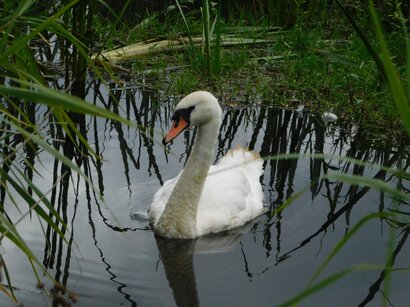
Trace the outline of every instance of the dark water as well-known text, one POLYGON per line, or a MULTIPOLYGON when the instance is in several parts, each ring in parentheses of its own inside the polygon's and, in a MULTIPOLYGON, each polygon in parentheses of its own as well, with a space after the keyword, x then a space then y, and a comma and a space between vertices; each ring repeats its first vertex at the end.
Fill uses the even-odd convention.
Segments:
MULTIPOLYGON (((266 206, 270 213, 287 199, 301 192, 284 210, 274 217, 269 213, 236 231, 189 241, 156 239, 143 216, 155 192, 164 181, 175 176, 183 167, 192 144, 193 130, 178 139, 167 150, 160 145, 161 133, 169 128, 173 107, 177 101, 162 98, 156 93, 144 92, 131 88, 125 92, 112 88, 112 92, 121 102, 117 107, 103 86, 97 91, 91 91, 87 99, 137 121, 144 132, 102 119, 87 117, 87 138, 92 147, 104 160, 78 159, 84 172, 90 175, 94 189, 77 174, 73 174, 67 184, 61 184, 61 164, 42 152, 33 161, 39 174, 34 174, 34 182, 45 191, 52 190, 54 177, 58 180, 49 197, 68 224, 67 238, 70 247, 45 225, 41 226, 36 216, 27 217, 16 227, 38 258, 47 268, 49 274, 77 295, 77 306, 276 306, 303 290, 315 272, 342 238, 360 219, 371 213, 401 211, 400 218, 408 222, 409 206, 404 203, 396 204, 390 195, 364 187, 358 187, 326 178, 325 174, 332 172, 361 175, 380 179, 408 191, 410 182, 383 171, 377 164, 409 170, 409 153, 402 147, 388 148, 365 141, 365 132, 355 127, 345 128, 324 125, 319 118, 261 105, 244 108, 225 107, 215 162, 229 149, 238 145, 248 146, 266 156, 287 153, 301 154, 297 159, 265 160, 263 180, 266 206), (376 164, 372 167, 359 166, 341 158, 345 156, 376 164), (303 157, 313 153, 328 153, 326 160, 303 157)), ((361 268, 301 302, 299 306, 352 306, 364 304, 380 306, 384 296, 392 306, 408 306, 410 274, 405 270, 397 270, 392 275, 389 292, 385 292, 383 274, 387 256, 389 238, 393 235, 394 268, 408 268, 410 256, 408 237, 410 229, 389 219, 371 219, 357 232, 331 261, 318 280, 358 264, 372 264, 372 269, 361 268)), ((12 243, 2 240, 2 252, 18 298, 26 306, 45 306, 51 299, 36 288, 37 282, 25 256, 12 243)), ((4 295, 0 295, 0 306, 14 305, 4 295)), ((15 221, 21 214, 11 207, 8 212, 15 221)), ((52 284, 39 272, 47 289, 52 284)), ((38 119, 44 114, 39 108, 38 119)))

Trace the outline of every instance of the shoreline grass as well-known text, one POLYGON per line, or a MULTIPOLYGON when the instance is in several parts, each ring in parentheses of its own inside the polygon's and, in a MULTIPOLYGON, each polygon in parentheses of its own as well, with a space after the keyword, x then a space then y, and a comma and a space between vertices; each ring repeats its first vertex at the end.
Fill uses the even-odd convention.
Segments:
MULTIPOLYGON (((302 105, 313 113, 320 113, 330 110, 337 114, 343 124, 356 124, 361 126, 372 135, 388 135, 390 139, 408 138, 404 127, 394 103, 388 84, 383 81, 383 75, 360 36, 352 30, 346 30, 346 21, 342 13, 321 23, 306 25, 306 21, 302 18, 290 29, 282 30, 272 26, 267 19, 254 20, 245 13, 241 13, 242 19, 223 20, 218 23, 220 33, 228 33, 237 38, 267 40, 263 45, 240 45, 224 47, 216 52, 218 66, 217 73, 210 73, 211 51, 203 53, 200 47, 193 47, 192 37, 202 33, 202 24, 195 11, 183 14, 180 7, 165 16, 165 22, 161 24, 158 16, 152 16, 130 32, 119 30, 113 38, 122 37, 123 46, 149 38, 178 39, 189 29, 189 49, 172 51, 172 48, 162 53, 136 57, 120 64, 126 66, 131 66, 133 79, 137 84, 161 91, 164 95, 181 96, 198 89, 208 90, 225 99, 230 104, 259 102, 270 103, 280 107, 293 108, 302 105)), ((401 54, 405 44, 400 35, 393 33, 388 38, 388 45, 401 54)), ((368 44, 379 46, 375 35, 366 32, 368 44)), ((369 22, 364 20, 368 15, 361 13, 359 25, 369 26, 369 22)), ((101 37, 106 30, 97 27, 101 37)), ((113 46, 115 42, 109 41, 106 50, 113 46)), ((395 53, 395 57, 400 60, 403 55, 395 53)), ((213 16, 206 16, 212 20, 213 16)))

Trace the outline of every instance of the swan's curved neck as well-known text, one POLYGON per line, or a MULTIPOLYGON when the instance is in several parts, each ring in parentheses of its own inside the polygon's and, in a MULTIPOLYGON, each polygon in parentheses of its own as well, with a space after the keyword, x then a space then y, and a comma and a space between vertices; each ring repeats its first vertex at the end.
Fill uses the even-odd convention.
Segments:
POLYGON ((214 150, 221 123, 220 118, 215 118, 207 123, 198 127, 197 134, 193 148, 184 170, 181 175, 154 230, 159 234, 166 237, 181 238, 197 238, 196 221, 197 210, 202 191, 214 154, 214 150))

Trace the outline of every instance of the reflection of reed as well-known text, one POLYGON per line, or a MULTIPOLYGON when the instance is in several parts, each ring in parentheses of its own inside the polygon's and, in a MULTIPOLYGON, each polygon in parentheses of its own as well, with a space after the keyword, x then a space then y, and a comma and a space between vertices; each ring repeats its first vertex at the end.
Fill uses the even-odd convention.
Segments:
POLYGON ((243 124, 242 121, 245 109, 239 110, 241 109, 233 109, 225 113, 222 121, 221 128, 221 132, 218 137, 218 144, 217 159, 227 152, 226 151, 232 147, 232 143, 234 139, 239 127, 243 124))
MULTIPOLYGON (((314 158, 310 159, 310 170, 309 174, 311 199, 313 202, 319 196, 323 195, 328 200, 329 208, 328 217, 315 233, 308 236, 295 248, 284 253, 281 250, 281 213, 273 220, 268 220, 263 231, 264 245, 268 257, 271 253, 272 247, 272 225, 276 227, 276 259, 278 263, 286 259, 295 251, 305 246, 314 238, 320 235, 326 235, 328 227, 334 225, 337 220, 344 216, 348 227, 350 223, 350 215, 353 208, 371 190, 366 187, 360 188, 354 185, 348 185, 342 182, 332 182, 324 177, 330 170, 336 170, 348 174, 359 176, 364 176, 369 170, 364 167, 339 158, 345 156, 365 162, 372 162, 381 164, 387 167, 392 167, 398 164, 401 156, 396 152, 385 152, 367 147, 362 145, 363 135, 360 129, 349 139, 343 130, 338 137, 335 130, 329 132, 333 139, 329 137, 328 130, 318 119, 308 116, 301 118, 289 111, 267 108, 262 106, 254 122, 251 140, 249 144, 254 149, 261 136, 262 142, 260 151, 262 156, 271 156, 282 154, 300 153, 300 155, 322 153, 329 153, 329 139, 333 141, 330 146, 335 155, 332 159, 314 158), (347 190, 342 188, 347 185, 347 190)), ((299 159, 268 159, 265 163, 265 176, 270 195, 277 194, 272 201, 271 206, 278 206, 286 199, 294 194, 294 180, 299 159)), ((372 178, 384 180, 393 180, 393 176, 386 178, 386 172, 380 169, 372 178)), ((381 193, 380 206, 386 196, 381 193)), ((384 207, 379 207, 380 212, 384 211, 384 207)), ((408 169, 408 166, 400 169, 408 169)))
MULTIPOLYGON (((132 299, 130 294, 125 291, 127 285, 117 280, 119 278, 113 272, 112 267, 107 261, 103 251, 99 246, 96 234, 96 229, 95 224, 92 217, 92 210, 93 206, 91 194, 94 194, 94 200, 96 200, 96 196, 93 189, 91 189, 88 183, 85 183, 86 187, 86 191, 88 214, 88 219, 92 232, 92 237, 94 244, 98 251, 101 261, 105 266, 105 270, 110 276, 110 280, 117 285, 117 291, 123 295, 125 299, 131 303, 131 306, 137 306, 137 303, 132 299)), ((105 224, 112 229, 118 231, 126 231, 123 229, 119 229, 119 227, 113 226, 110 225, 102 214, 100 206, 96 201, 100 215, 103 219, 105 224)), ((88 160, 84 163, 86 164, 85 171, 86 175, 89 175, 89 169, 90 171, 88 160)))
POLYGON ((393 272, 387 270, 394 267, 395 261, 397 256, 400 252, 408 238, 410 233, 410 228, 408 225, 407 227, 403 229, 401 238, 397 244, 390 257, 389 258, 389 268, 386 267, 380 274, 379 278, 369 287, 368 295, 366 297, 358 306, 363 307, 361 306, 365 306, 374 299, 375 295, 380 291, 380 287, 383 282, 386 278, 388 274, 392 274, 393 272))
MULTIPOLYGON (((130 186, 129 169, 128 162, 128 158, 131 160, 136 170, 140 168, 140 164, 136 161, 134 157, 131 149, 128 145, 126 139, 124 138, 124 134, 122 124, 118 122, 113 122, 112 124, 117 133, 118 140, 124 168, 124 172, 126 179, 128 188, 130 186)), ((119 114, 118 104, 121 98, 122 91, 118 89, 114 89, 110 83, 110 90, 111 94, 108 96, 109 100, 108 104, 112 106, 112 110, 114 113, 119 114)), ((98 129, 98 127, 95 128, 98 129)))
MULTIPOLYGON (((146 95, 142 95, 142 99, 139 111, 133 102, 135 118, 140 127, 144 127, 149 133, 150 137, 147 136, 146 133, 141 133, 139 134, 143 141, 141 144, 145 147, 147 151, 149 164, 148 169, 151 175, 151 168, 153 168, 156 175, 160 183, 163 184, 163 180, 160 173, 153 150, 154 143, 153 140, 153 132, 155 131, 156 123, 160 114, 157 110, 157 108, 152 105, 152 101, 150 100, 150 96, 146 95)), ((131 101, 133 98, 135 96, 131 96, 131 101)))
MULTIPOLYGON (((2 120, 9 114, 20 121, 23 128, 32 133, 36 124, 35 111, 35 104, 29 101, 25 102, 19 101, 16 99, 9 98, 10 102, 3 100, 0 101, 2 108, 8 112, 0 112, 0 137, 1 141, 0 156, 0 163, 1 167, 0 172, 0 212, 8 218, 5 206, 5 200, 8 193, 7 178, 14 163, 22 158, 24 167, 24 176, 31 181, 33 178, 35 158, 37 151, 36 144, 29 139, 25 139, 22 134, 13 131, 8 120, 2 120), (24 152, 20 154, 20 148, 24 152)), ((32 196, 32 190, 30 186, 27 186, 27 191, 30 196, 32 196)), ((4 78, 0 78, 2 85, 5 81, 4 78)))
MULTIPOLYGON (((74 230, 71 231, 69 241, 67 245, 65 264, 63 270, 61 270, 63 259, 65 245, 64 238, 54 231, 48 223, 46 233, 46 240, 43 263, 46 268, 56 268, 55 280, 65 286, 68 278, 71 255, 71 245, 73 241, 74 230), (64 274, 61 279, 62 271, 64 274)), ((69 203, 70 180, 72 176, 71 169, 66 165, 61 163, 60 176, 58 173, 59 160, 55 158, 54 162, 53 183, 53 188, 50 202, 52 203, 62 218, 64 225, 60 225, 61 234, 66 235, 68 223, 69 218, 67 214, 69 203), (61 180, 58 186, 57 184, 59 176, 61 180), (57 195, 57 186, 59 187, 59 191, 57 195)), ((58 135, 52 136, 56 139, 65 139, 61 146, 64 154, 68 159, 76 161, 77 165, 82 165, 87 155, 87 150, 83 143, 78 140, 77 134, 73 131, 69 134, 62 135, 62 130, 58 128, 52 131, 57 131, 58 135)), ((80 127, 79 133, 86 139, 85 124, 85 116, 73 113, 69 113, 70 119, 80 127)), ((75 196, 73 213, 71 217, 71 230, 74 223, 78 202, 78 186, 80 182, 79 175, 77 175, 77 186, 72 188, 75 196)), ((58 151, 61 143, 55 141, 54 145, 58 151)), ((59 225, 59 221, 55 220, 55 224, 59 225)), ((49 217, 52 219, 53 215, 50 213, 49 217)), ((54 126, 53 121, 49 125, 54 126)))
MULTIPOLYGON (((328 219, 324 222, 318 230, 304 239, 300 244, 300 245, 282 255, 281 258, 285 257, 285 258, 295 251, 303 247, 310 242, 314 238, 321 234, 326 235, 328 227, 332 226, 343 214, 346 214, 346 219, 348 219, 350 212, 355 205, 369 192, 370 188, 368 187, 363 187, 359 189, 355 186, 350 186, 346 196, 346 201, 342 207, 328 215, 328 219)), ((389 160, 385 161, 384 165, 388 167, 392 167, 397 161, 399 156, 396 152, 389 160)), ((380 170, 372 177, 376 179, 381 179, 385 178, 386 174, 385 170, 380 170)), ((331 210, 333 210, 332 207, 331 205, 331 210)), ((346 172, 348 170, 346 167, 346 172)))

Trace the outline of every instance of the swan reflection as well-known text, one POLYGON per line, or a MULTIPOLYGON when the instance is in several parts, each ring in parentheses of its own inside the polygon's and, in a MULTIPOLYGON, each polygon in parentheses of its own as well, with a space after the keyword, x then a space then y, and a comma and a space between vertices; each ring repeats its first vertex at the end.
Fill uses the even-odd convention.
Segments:
POLYGON ((156 235, 155 237, 160 256, 160 259, 163 264, 167 279, 172 290, 176 305, 179 307, 191 307, 200 306, 195 274, 194 257, 195 254, 204 254, 225 253, 230 251, 240 245, 242 237, 251 230, 256 221, 252 221, 243 226, 221 233, 204 236, 194 240, 190 239, 172 239, 166 238, 156 235))

